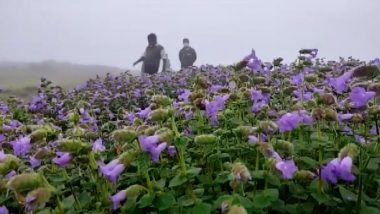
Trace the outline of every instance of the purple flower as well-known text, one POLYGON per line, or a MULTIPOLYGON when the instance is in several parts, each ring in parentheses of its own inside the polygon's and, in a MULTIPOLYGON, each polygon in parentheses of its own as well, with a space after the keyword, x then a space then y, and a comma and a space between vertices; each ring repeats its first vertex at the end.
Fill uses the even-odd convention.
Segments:
POLYGON ((111 200, 113 204, 113 210, 117 210, 120 206, 120 203, 126 199, 126 190, 122 190, 115 194, 116 195, 111 196, 111 200))
POLYGON ((32 168, 35 168, 41 165, 41 160, 34 157, 35 156, 30 156, 29 159, 29 163, 30 163, 32 168))
POLYGON ((118 176, 122 173, 125 168, 125 167, 118 159, 114 159, 116 160, 113 160, 106 165, 105 164, 100 162, 99 165, 100 170, 103 175, 110 181, 115 185, 117 181, 118 176))
POLYGON ((261 60, 259 60, 255 53, 255 49, 254 51, 253 48, 251 54, 245 57, 244 60, 244 61, 248 61, 247 67, 248 67, 254 71, 260 71, 262 68, 262 64, 261 60))
POLYGON ((71 153, 65 152, 56 152, 56 157, 52 159, 53 163, 54 163, 60 166, 60 167, 64 167, 67 166, 72 158, 70 154, 71 153))
POLYGON ((351 182, 355 180, 355 176, 353 175, 351 171, 352 165, 352 161, 351 157, 347 156, 341 160, 338 158, 336 158, 331 161, 325 166, 322 168, 321 173, 322 179, 330 183, 335 184, 337 183, 338 179, 345 180, 343 181, 351 182))
POLYGON ((145 120, 148 116, 151 111, 150 107, 148 107, 136 113, 139 118, 140 116, 140 118, 145 120))
POLYGON ((30 142, 31 138, 29 137, 20 137, 16 140, 9 143, 13 146, 13 153, 17 156, 24 156, 28 153, 31 148, 31 146, 30 142))
POLYGON ((293 160, 284 160, 277 162, 275 166, 276 166, 276 169, 280 171, 282 173, 282 177, 285 179, 290 179, 292 178, 294 174, 298 169, 293 160))
POLYGON ((269 96, 268 95, 264 95, 261 90, 257 90, 253 88, 250 90, 251 98, 252 102, 253 100, 253 105, 251 109, 253 113, 254 112, 258 112, 264 107, 268 104, 269 100, 269 96))
POLYGON ((185 102, 188 102, 188 99, 191 93, 191 91, 187 89, 184 89, 182 93, 178 96, 178 99, 185 102))
POLYGON ((356 87, 354 88, 353 88, 350 95, 350 99, 354 106, 354 107, 359 108, 367 105, 367 102, 371 99, 376 95, 376 92, 370 91, 366 92, 366 91, 364 88, 360 87, 356 87))
POLYGON ((289 131, 291 131, 297 127, 301 121, 302 119, 298 114, 294 113, 285 113, 277 122, 277 124, 281 133, 289 131))
POLYGON ((302 84, 304 81, 304 74, 302 73, 300 73, 291 77, 291 83, 298 86, 302 84))
POLYGON ((301 98, 305 101, 308 101, 312 99, 312 97, 313 93, 311 92, 303 92, 303 94, 301 90, 297 90, 293 91, 293 93, 300 102, 301 98))
POLYGON ((166 149, 167 143, 162 143, 158 144, 160 141, 160 139, 158 135, 148 136, 148 137, 143 135, 138 137, 140 138, 139 139, 140 145, 143 151, 151 153, 150 154, 152 162, 159 163, 159 158, 162 151, 166 149))
POLYGON ((377 132, 376 125, 372 126, 372 127, 369 132, 370 132, 370 135, 377 135, 377 132))
POLYGON ((350 71, 345 73, 339 77, 335 78, 331 78, 331 77, 327 79, 327 83, 334 89, 335 89, 336 92, 340 94, 345 91, 347 90, 347 81, 352 77, 353 73, 353 71, 350 71))
POLYGON ((339 113, 338 116, 338 120, 339 122, 350 121, 352 119, 353 115, 353 114, 350 113, 344 114, 339 113))
POLYGON ((7 208, 5 207, 7 206, 0 206, 0 214, 8 214, 9 213, 7 208))
POLYGON ((168 153, 170 157, 174 157, 175 156, 177 152, 176 151, 176 147, 172 145, 167 147, 168 153))
POLYGON ((253 135, 249 135, 248 137, 248 141, 250 144, 254 144, 259 142, 259 139, 257 137, 253 135))
POLYGON ((12 171, 5 175, 5 179, 9 179, 8 180, 12 178, 12 177, 16 175, 16 173, 13 169, 12 171))
POLYGON ((357 143, 364 144, 366 141, 364 137, 359 135, 356 135, 355 133, 354 137, 357 143))
POLYGON ((0 162, 3 162, 6 158, 6 156, 3 150, 0 150, 0 162))
POLYGON ((101 138, 97 139, 93 144, 92 147, 92 151, 95 152, 101 152, 105 150, 105 145, 104 147, 103 142, 101 138))
POLYGON ((5 135, 1 134, 0 135, 0 143, 1 143, 6 139, 5 135))

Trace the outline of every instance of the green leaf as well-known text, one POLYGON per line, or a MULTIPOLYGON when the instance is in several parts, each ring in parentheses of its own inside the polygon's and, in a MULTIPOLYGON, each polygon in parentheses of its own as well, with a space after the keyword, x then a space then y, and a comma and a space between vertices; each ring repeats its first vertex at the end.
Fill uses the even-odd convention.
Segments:
POLYGON ((311 193, 311 196, 320 204, 324 204, 330 206, 335 206, 336 204, 336 202, 331 199, 328 195, 321 193, 311 193))
POLYGON ((86 207, 87 206, 91 203, 92 197, 90 193, 86 192, 81 192, 83 193, 79 194, 78 199, 82 207, 86 207))
POLYGON ((261 193, 257 194, 254 198, 254 206, 257 208, 265 208, 271 205, 271 200, 263 194, 261 193))
POLYGON ((206 203, 200 203, 198 204, 197 204, 193 207, 192 212, 194 214, 207 214, 211 213, 211 205, 206 203))
POLYGON ((252 170, 251 174, 254 179, 263 179, 264 177, 265 171, 263 170, 258 170, 256 171, 257 170, 253 171, 252 170))
POLYGON ((75 202, 75 197, 74 199, 73 195, 70 195, 70 196, 66 198, 62 201, 64 209, 71 209, 73 206, 75 202))
POLYGON ((191 168, 187 170, 188 175, 191 177, 197 176, 201 171, 203 169, 199 168, 191 168))
POLYGON ((165 193, 161 195, 158 198, 156 205, 159 209, 160 211, 165 210, 173 206, 176 202, 176 201, 172 193, 165 193))
POLYGON ((148 194, 143 195, 139 201, 138 204, 139 204, 139 208, 142 208, 147 207, 151 205, 155 198, 155 194, 151 194, 147 193, 148 194))
POLYGON ((178 200, 178 202, 181 206, 186 207, 190 206, 194 204, 194 199, 187 195, 185 195, 181 197, 178 200))
POLYGON ((222 184, 228 182, 229 180, 229 175, 232 173, 228 172, 221 172, 223 173, 219 173, 214 181, 214 182, 218 184, 222 184))
POLYGON ((289 190, 292 195, 292 197, 299 199, 305 200, 309 197, 308 196, 305 192, 305 190, 300 184, 292 183, 289 186, 289 190))
POLYGON ((339 186, 339 191, 342 197, 345 202, 356 202, 357 200, 357 195, 348 190, 342 186, 339 186))
POLYGON ((380 213, 380 209, 375 207, 363 206, 362 205, 360 212, 360 214, 376 214, 380 213))
POLYGON ((367 169, 371 171, 376 171, 379 167, 379 158, 371 158, 369 162, 368 161, 367 169))
POLYGON ((266 189, 261 193, 263 194, 267 197, 268 197, 271 202, 278 200, 279 196, 279 192, 278 189, 266 189))
POLYGON ((313 159, 309 157, 304 156, 299 158, 298 159, 298 160, 304 163, 310 168, 314 169, 317 168, 318 164, 317 161, 316 161, 313 159))
POLYGON ((268 183, 278 187, 281 186, 281 181, 279 177, 277 175, 273 174, 267 174, 266 177, 266 181, 267 179, 268 183))
POLYGON ((241 205, 245 208, 248 209, 252 208, 254 205, 254 204, 249 198, 245 197, 243 197, 239 195, 238 197, 241 205))
POLYGON ((174 187, 179 186, 185 183, 186 181, 187 183, 187 177, 180 174, 176 175, 169 183, 169 187, 174 187))

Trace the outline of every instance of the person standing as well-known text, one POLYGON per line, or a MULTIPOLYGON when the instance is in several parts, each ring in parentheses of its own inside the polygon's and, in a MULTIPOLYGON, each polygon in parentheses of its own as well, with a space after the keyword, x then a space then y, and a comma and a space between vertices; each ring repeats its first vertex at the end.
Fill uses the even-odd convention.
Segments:
POLYGON ((137 61, 133 63, 133 66, 137 65, 138 63, 143 62, 142 69, 142 73, 151 74, 157 74, 159 69, 161 58, 163 62, 162 71, 163 72, 165 72, 167 65, 166 66, 167 55, 165 52, 164 47, 157 43, 157 36, 153 33, 152 33, 148 35, 148 45, 145 50, 143 54, 137 61))
POLYGON ((196 61, 197 57, 196 51, 189 45, 189 39, 185 38, 184 40, 183 38, 183 48, 180 50, 179 55, 179 59, 181 63, 181 68, 185 68, 193 66, 194 62, 196 61))

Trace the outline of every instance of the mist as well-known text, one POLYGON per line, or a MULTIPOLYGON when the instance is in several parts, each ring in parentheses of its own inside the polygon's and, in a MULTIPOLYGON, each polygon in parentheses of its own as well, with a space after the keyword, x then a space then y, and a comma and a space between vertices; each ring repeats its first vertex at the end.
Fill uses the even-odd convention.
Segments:
POLYGON ((198 54, 197 64, 229 64, 238 61, 254 48, 261 59, 268 61, 280 56, 287 61, 293 60, 300 48, 319 48, 319 56, 331 59, 352 56, 365 60, 370 60, 380 56, 380 40, 378 22, 380 18, 380 1, 376 0, 359 1, 355 0, 324 0, 316 1, 294 0, 270 0, 264 1, 242 0, 196 0, 186 1, 162 0, 158 1, 150 0, 129 1, 115 0, 111 1, 99 0, 54 1, 48 0, 0 0, 0 61, 41 61, 49 59, 85 64, 102 64, 128 69, 132 68, 132 63, 141 56, 147 44, 146 35, 152 32, 157 34, 159 43, 165 47, 174 69, 179 67, 178 52, 182 45, 182 40, 185 36, 190 39, 191 46, 195 48, 198 54))

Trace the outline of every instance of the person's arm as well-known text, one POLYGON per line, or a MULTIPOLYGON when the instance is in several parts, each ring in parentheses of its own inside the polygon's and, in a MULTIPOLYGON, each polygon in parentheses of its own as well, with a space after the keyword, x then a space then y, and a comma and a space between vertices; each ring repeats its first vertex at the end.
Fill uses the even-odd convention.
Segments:
POLYGON ((183 50, 181 49, 179 52, 179 59, 182 64, 182 57, 183 53, 182 55, 183 50))
POLYGON ((161 58, 163 61, 162 72, 165 72, 166 70, 167 56, 166 52, 165 52, 164 48, 162 48, 161 53, 161 58))
POLYGON ((136 61, 133 63, 133 66, 137 65, 139 63, 144 61, 146 55, 146 51, 144 51, 144 52, 140 58, 136 61))
POLYGON ((194 59, 193 64, 197 59, 197 55, 195 49, 194 48, 192 49, 194 53, 194 59))
POLYGON ((134 66, 143 61, 144 61, 145 57, 143 56, 141 57, 140 57, 137 61, 133 63, 133 67, 134 66))

